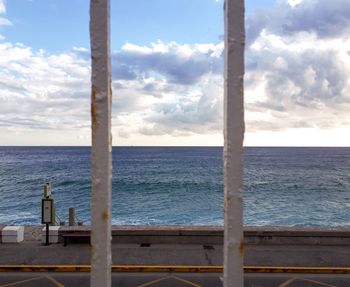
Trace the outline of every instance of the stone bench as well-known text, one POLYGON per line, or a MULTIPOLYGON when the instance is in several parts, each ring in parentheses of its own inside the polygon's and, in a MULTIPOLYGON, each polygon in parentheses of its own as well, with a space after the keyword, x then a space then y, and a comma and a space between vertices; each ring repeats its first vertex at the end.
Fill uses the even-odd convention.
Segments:
MULTIPOLYGON (((50 226, 49 229, 49 243, 58 243, 59 241, 59 232, 60 226, 50 226)), ((42 243, 46 243, 46 228, 45 226, 42 230, 41 239, 42 237, 42 243)))
POLYGON ((2 229, 2 243, 18 243, 23 241, 24 239, 24 226, 7 226, 2 229))

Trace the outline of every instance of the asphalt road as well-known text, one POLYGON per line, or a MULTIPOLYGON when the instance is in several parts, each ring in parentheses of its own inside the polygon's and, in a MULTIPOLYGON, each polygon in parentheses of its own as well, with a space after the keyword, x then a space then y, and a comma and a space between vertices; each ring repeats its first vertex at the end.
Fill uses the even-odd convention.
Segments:
MULTIPOLYGON (((187 286, 202 287, 222 287, 221 274, 215 273, 112 273, 112 286, 127 287, 183 287, 187 286)), ((254 273, 245 274, 244 283, 244 287, 336 287, 350 287, 350 274, 296 274, 270 273, 268 274, 254 273)), ((50 272, 46 273, 34 272, 0 272, 0 287, 8 287, 12 286, 25 287, 39 287, 89 286, 89 273, 79 272, 50 272)))

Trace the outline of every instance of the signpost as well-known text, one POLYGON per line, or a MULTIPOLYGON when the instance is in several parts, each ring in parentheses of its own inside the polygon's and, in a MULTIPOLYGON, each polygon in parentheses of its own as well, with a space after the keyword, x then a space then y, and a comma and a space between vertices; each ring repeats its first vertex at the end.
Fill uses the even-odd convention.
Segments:
POLYGON ((42 202, 42 224, 46 224, 46 241, 45 245, 49 245, 49 225, 55 223, 55 214, 54 201, 51 197, 51 184, 47 182, 44 186, 44 192, 42 202))

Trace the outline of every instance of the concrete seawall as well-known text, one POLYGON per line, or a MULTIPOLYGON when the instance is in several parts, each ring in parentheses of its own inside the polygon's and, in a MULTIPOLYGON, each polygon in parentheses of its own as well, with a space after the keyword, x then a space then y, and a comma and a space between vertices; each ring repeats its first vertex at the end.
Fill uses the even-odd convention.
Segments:
MULTIPOLYGON (((112 243, 155 243, 160 244, 164 243, 185 244, 217 244, 219 245, 223 243, 223 227, 203 226, 188 227, 186 226, 114 226, 112 229, 112 243)), ((244 227, 244 238, 245 244, 252 245, 330 245, 343 246, 350 245, 350 228, 296 228, 274 227, 244 227)), ((73 227, 65 226, 60 228, 59 234, 62 235, 71 232, 90 232, 90 226, 75 226, 73 227)))

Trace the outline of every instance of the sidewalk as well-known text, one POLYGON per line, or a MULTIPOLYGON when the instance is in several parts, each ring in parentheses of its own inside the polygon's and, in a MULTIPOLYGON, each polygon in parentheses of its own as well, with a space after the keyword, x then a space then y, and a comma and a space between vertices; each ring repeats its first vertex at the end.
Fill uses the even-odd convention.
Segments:
MULTIPOLYGON (((223 252, 222 241, 222 233, 219 228, 189 227, 113 227, 112 260, 114 265, 186 265, 215 266, 222 265, 223 252)), ((274 229, 270 230, 256 229, 245 231, 244 265, 249 266, 273 266, 346 267, 350 266, 349 230, 320 231, 314 230, 303 231, 274 229)), ((25 226, 25 241, 17 244, 8 244, 0 243, 0 264, 74 264, 83 265, 90 264, 90 244, 69 243, 66 247, 61 243, 46 246, 41 243, 42 226, 25 226)), ((87 229, 90 227, 79 227, 78 229, 87 229)), ((67 230, 75 229, 66 227, 67 230)))

